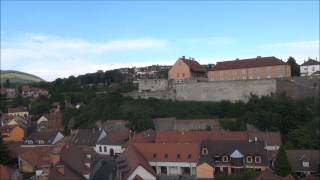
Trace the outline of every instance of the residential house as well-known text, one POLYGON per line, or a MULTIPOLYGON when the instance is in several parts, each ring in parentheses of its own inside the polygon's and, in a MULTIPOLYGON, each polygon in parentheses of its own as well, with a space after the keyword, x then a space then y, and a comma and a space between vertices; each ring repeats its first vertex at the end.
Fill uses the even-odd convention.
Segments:
POLYGON ((107 135, 105 136, 100 140, 98 140, 94 149, 97 153, 104 155, 117 156, 122 153, 124 149, 123 147, 125 144, 129 139, 129 130, 127 129, 124 130, 107 132, 107 135))
POLYGON ((40 131, 34 132, 24 140, 23 144, 20 146, 25 147, 31 147, 48 146, 52 146, 64 138, 64 136, 60 131, 56 130, 50 131, 40 131))
POLYGON ((136 148, 134 145, 130 145, 117 159, 117 173, 118 171, 117 179, 121 180, 146 179, 151 180, 155 180, 157 179, 157 175, 154 170, 149 164, 148 162, 136 148))
POLYGON ((0 87, 0 93, 2 97, 2 95, 6 96, 7 99, 12 99, 16 97, 16 89, 12 88, 8 88, 0 87))
POLYGON ((263 171, 268 168, 268 161, 267 152, 264 148, 264 141, 255 141, 251 142, 247 141, 218 140, 220 141, 212 140, 206 140, 201 143, 200 148, 200 158, 197 165, 196 173, 198 179, 203 178, 211 179, 216 177, 220 175, 235 174, 240 174, 247 169, 252 169, 258 171, 263 171))
POLYGON ((44 146, 38 147, 32 146, 34 147, 25 148, 21 149, 19 154, 18 157, 19 170, 24 173, 32 173, 36 172, 37 169, 40 168, 43 163, 46 159, 45 157, 46 157, 51 150, 53 148, 50 146, 44 146))
POLYGON ((168 75, 169 77, 167 78, 174 80, 178 80, 197 79, 201 79, 206 78, 207 72, 207 71, 205 68, 192 58, 186 59, 185 56, 182 56, 182 57, 178 59, 169 71, 168 75))
POLYGON ((96 146, 97 142, 101 141, 103 138, 107 136, 106 132, 104 131, 105 130, 92 128, 93 129, 80 129, 72 130, 71 135, 71 143, 81 146, 94 147, 96 146))
POLYGON ((38 88, 32 87, 28 85, 23 85, 22 88, 22 96, 26 98, 28 97, 31 98, 31 97, 35 98, 41 96, 47 96, 49 95, 48 90, 42 88, 38 88))
POLYGON ((231 61, 218 62, 214 67, 210 69, 208 73, 208 77, 209 81, 216 81, 239 80, 262 79, 289 77, 291 76, 291 70, 290 66, 281 60, 273 56, 269 57, 263 57, 259 56, 256 58, 247 59, 239 60, 239 59, 231 61))
POLYGON ((8 108, 8 116, 13 117, 20 117, 25 118, 29 116, 29 112, 26 107, 16 107, 14 108, 8 108))
POLYGON ((5 125, 0 127, 1 131, 1 135, 4 141, 22 141, 26 135, 26 128, 22 126, 18 125, 5 125))
POLYGON ((51 112, 46 114, 40 117, 37 122, 38 130, 44 130, 48 129, 53 130, 63 130, 62 120, 63 122, 62 113, 59 111, 53 111, 51 112))
POLYGON ((22 180, 22 176, 20 172, 17 170, 11 168, 7 166, 5 166, 1 164, 0 165, 0 179, 3 180, 22 180))
POLYGON ((302 177, 312 175, 318 173, 319 173, 320 161, 319 162, 320 156, 320 150, 287 150, 287 152, 288 160, 291 166, 293 172, 295 172, 297 176, 302 177))
POLYGON ((306 61, 302 64, 300 66, 300 75, 302 76, 306 76, 317 75, 315 74, 320 75, 320 62, 316 60, 310 59, 309 57, 308 61, 306 61))

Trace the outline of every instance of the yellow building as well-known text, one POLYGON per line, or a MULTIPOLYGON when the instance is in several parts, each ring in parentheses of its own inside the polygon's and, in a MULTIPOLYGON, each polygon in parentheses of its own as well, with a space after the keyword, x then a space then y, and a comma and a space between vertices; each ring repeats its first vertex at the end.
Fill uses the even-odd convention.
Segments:
POLYGON ((239 60, 219 62, 211 69, 210 69, 208 73, 208 77, 209 81, 216 81, 237 80, 260 79, 280 78, 285 77, 291 77, 291 70, 290 66, 281 60, 273 56, 269 57, 261 57, 259 56, 256 58, 239 60))
POLYGON ((178 80, 193 79, 206 78, 206 76, 207 70, 196 61, 192 58, 186 59, 185 56, 181 56, 183 57, 179 58, 169 71, 169 79, 178 80))

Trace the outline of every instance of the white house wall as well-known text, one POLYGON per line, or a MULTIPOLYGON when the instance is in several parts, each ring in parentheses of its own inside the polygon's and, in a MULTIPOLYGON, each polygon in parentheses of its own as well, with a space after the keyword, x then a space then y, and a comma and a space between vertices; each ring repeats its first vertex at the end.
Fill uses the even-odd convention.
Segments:
POLYGON ((309 76, 313 73, 320 70, 320 65, 311 65, 309 66, 301 66, 300 68, 300 72, 301 76, 307 76, 305 75, 309 76))
POLYGON ((191 175, 196 175, 196 167, 197 163, 193 162, 189 163, 190 162, 149 162, 150 165, 156 167, 157 172, 155 173, 160 174, 161 170, 160 169, 161 166, 167 167, 167 174, 170 175, 182 175, 181 167, 182 168, 186 167, 190 168, 190 171, 191 175))
POLYGON ((97 153, 104 155, 110 155, 110 150, 113 149, 115 154, 121 154, 124 150, 121 145, 96 145, 95 148, 94 148, 97 153), (107 149, 107 150, 105 153, 104 148, 105 146, 107 149), (102 149, 101 153, 99 150, 101 146, 101 151, 102 149))

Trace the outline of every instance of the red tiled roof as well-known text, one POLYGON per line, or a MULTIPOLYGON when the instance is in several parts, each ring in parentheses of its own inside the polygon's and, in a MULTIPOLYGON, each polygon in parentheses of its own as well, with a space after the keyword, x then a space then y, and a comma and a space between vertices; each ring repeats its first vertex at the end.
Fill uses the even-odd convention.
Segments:
POLYGON ((262 172, 261 173, 258 177, 255 178, 255 180, 294 180, 294 178, 290 175, 285 176, 287 177, 281 177, 273 173, 271 170, 268 169, 262 172))
POLYGON ((137 143, 133 145, 136 147, 136 148, 147 161, 174 162, 197 162, 197 161, 199 157, 199 148, 198 144, 190 144, 182 143, 184 144, 174 143, 137 143))
POLYGON ((143 131, 134 135, 128 142, 128 144, 141 143, 150 143, 155 141, 156 133, 154 130, 150 129, 143 131))
POLYGON ((148 162, 136 148, 134 145, 130 145, 118 158, 117 160, 118 162, 118 168, 121 173, 124 173, 124 178, 122 179, 127 179, 131 174, 139 165, 155 176, 156 176, 155 172, 154 171, 151 167, 148 162))
POLYGON ((63 129, 62 120, 63 120, 62 115, 62 113, 58 111, 59 112, 52 112, 45 115, 45 116, 48 120, 48 129, 63 129))
POLYGON ((12 174, 14 170, 8 167, 1 164, 0 165, 0 179, 3 180, 8 180, 10 179, 12 174))
POLYGON ((272 57, 260 57, 248 59, 238 60, 229 61, 219 62, 212 68, 208 71, 226 70, 235 69, 250 68, 257 67, 272 66, 283 65, 287 65, 286 63, 279 59, 275 57, 271 56, 272 57))
POLYGON ((221 130, 219 131, 212 131, 209 138, 211 140, 247 140, 249 139, 248 135, 246 131, 227 131, 221 130))
POLYGON ((301 66, 305 66, 316 65, 320 65, 320 62, 312 59, 308 59, 308 61, 306 61, 302 64, 301 65, 301 66))
POLYGON ((42 165, 43 161, 47 156, 48 154, 52 149, 52 147, 44 146, 46 147, 30 147, 21 149, 22 152, 21 153, 19 156, 20 156, 20 158, 26 161, 31 165, 34 167, 38 167, 38 166, 42 165))
POLYGON ((279 145, 279 147, 282 143, 281 140, 281 136, 280 132, 248 132, 249 137, 250 139, 254 139, 254 137, 256 137, 261 140, 265 141, 266 144, 271 145, 279 145))
POLYGON ((107 132, 107 136, 102 139, 102 140, 98 142, 98 144, 102 144, 115 145, 121 145, 125 143, 129 138, 129 131, 128 129, 125 129, 121 130, 109 132, 107 132))
POLYGON ((191 71, 200 72, 207 72, 207 70, 196 61, 195 60, 181 59, 186 65, 188 65, 191 71))
POLYGON ((8 113, 12 113, 23 112, 28 112, 27 108, 25 107, 18 107, 14 108, 8 108, 8 113))
POLYGON ((210 131, 168 131, 159 131, 158 133, 157 131, 155 142, 158 143, 199 143, 203 140, 204 140, 208 139, 210 135, 210 131))

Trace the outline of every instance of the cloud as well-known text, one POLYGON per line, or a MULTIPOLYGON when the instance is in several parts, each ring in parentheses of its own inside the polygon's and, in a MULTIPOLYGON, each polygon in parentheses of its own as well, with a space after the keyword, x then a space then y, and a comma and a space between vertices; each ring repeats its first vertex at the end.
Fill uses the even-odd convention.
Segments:
POLYGON ((151 38, 142 38, 104 41, 100 42, 96 42, 79 39, 67 38, 43 34, 28 34, 21 37, 4 41, 2 42, 1 51, 2 69, 14 69, 36 74, 47 80, 53 80, 59 77, 67 77, 70 75, 78 75, 82 73, 93 72, 99 69, 105 70, 115 67, 125 67, 130 60, 118 60, 121 59, 126 59, 131 54, 142 51, 146 53, 152 50, 158 51, 165 50, 168 43, 166 40, 151 38))

